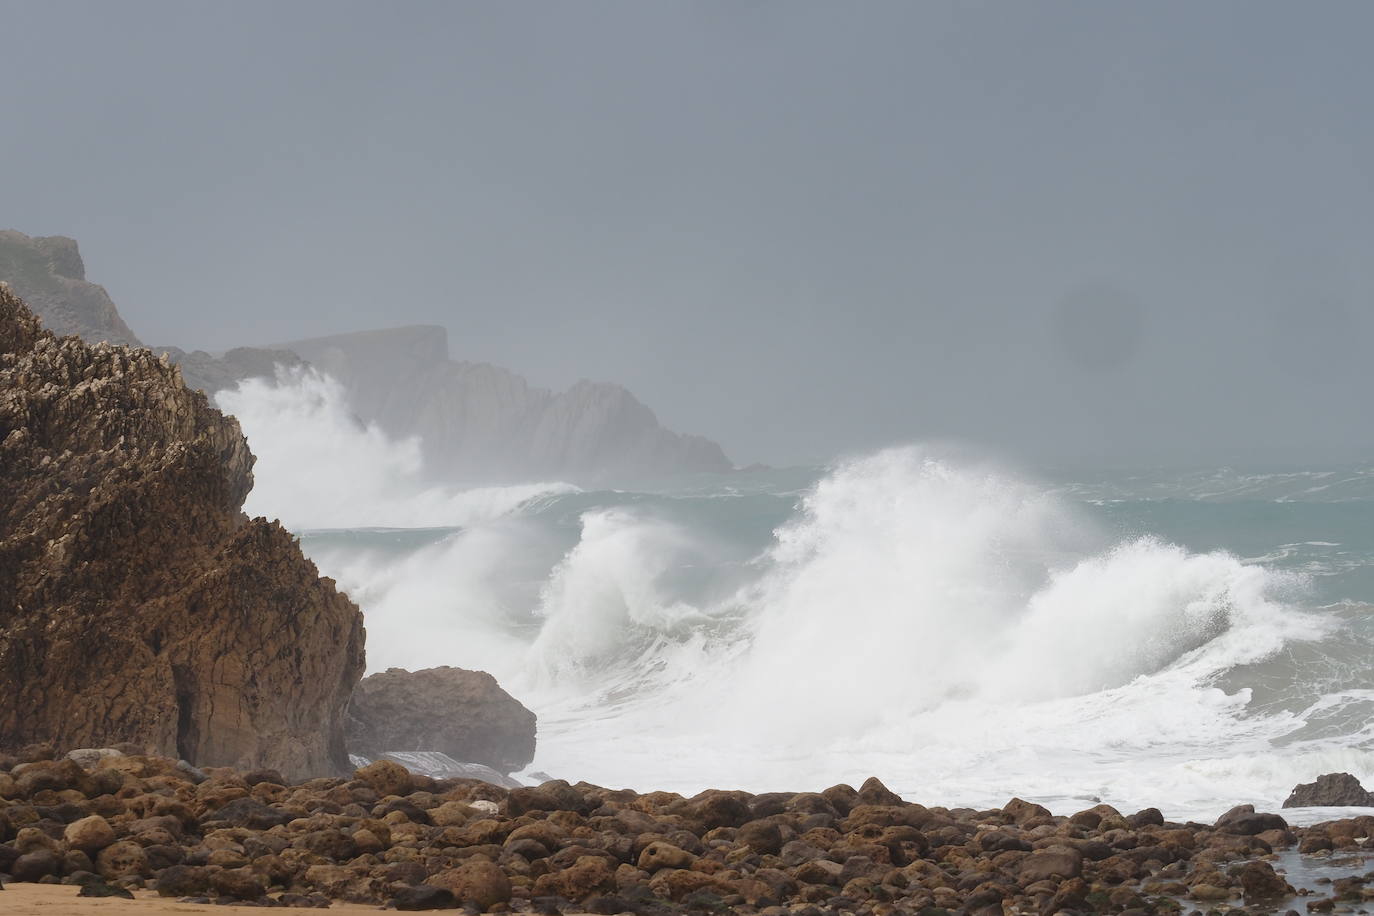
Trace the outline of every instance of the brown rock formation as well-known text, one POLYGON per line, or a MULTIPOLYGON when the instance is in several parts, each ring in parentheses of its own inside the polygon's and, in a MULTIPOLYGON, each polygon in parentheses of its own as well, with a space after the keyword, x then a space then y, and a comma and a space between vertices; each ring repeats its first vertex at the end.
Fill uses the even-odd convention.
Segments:
POLYGON ((240 507, 252 484, 252 456, 236 422, 208 406, 204 395, 185 388, 176 368, 147 352, 53 336, 17 297, 0 288, 0 697, 0 747, 43 741, 74 748, 131 741, 202 764, 271 767, 296 777, 347 769, 342 722, 345 703, 364 666, 361 613, 301 553, 292 536, 274 522, 247 519, 240 507))
POLYGON ((445 666, 413 672, 395 668, 362 679, 353 695, 348 724, 348 750, 372 758, 391 751, 438 751, 460 761, 483 764, 506 774, 524 767, 534 758, 536 716, 499 686, 490 674, 445 666))
POLYGON ((1348 773, 1331 773, 1318 776, 1314 782, 1296 786, 1282 807, 1286 808, 1324 806, 1374 806, 1374 793, 1367 792, 1356 777, 1348 773))
POLYGON ((59 335, 75 334, 90 342, 103 341, 122 345, 141 346, 140 342, 121 317, 105 289, 86 280, 85 269, 76 241, 62 236, 32 237, 13 230, 0 230, 0 279, 10 284, 14 293, 26 301, 47 327, 59 335))

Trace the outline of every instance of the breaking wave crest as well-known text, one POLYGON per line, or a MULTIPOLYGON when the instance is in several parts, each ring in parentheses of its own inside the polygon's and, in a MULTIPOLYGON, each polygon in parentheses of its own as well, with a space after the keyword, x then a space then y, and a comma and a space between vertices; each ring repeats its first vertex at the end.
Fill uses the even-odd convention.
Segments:
POLYGON ((260 460, 251 506, 296 528, 356 529, 309 534, 302 541, 319 565, 356 598, 367 614, 369 668, 448 664, 486 669, 541 715, 538 769, 601 783, 690 791, 709 786, 811 790, 877 773, 899 791, 931 802, 993 804, 1019 793, 1063 809, 1098 797, 1124 806, 1155 804, 1182 816, 1217 812, 1235 801, 1277 800, 1321 760, 1366 777, 1374 768, 1366 726, 1368 661, 1341 661, 1333 652, 1349 624, 1309 606, 1305 576, 1241 560, 1227 551, 1194 552, 1149 535, 1122 538, 1105 529, 1090 507, 1003 469, 907 446, 839 463, 805 489, 721 486, 662 493, 582 492, 559 484, 458 492, 421 483, 417 449, 352 419, 338 385, 314 373, 295 373, 219 395, 220 406, 238 415, 260 460), (1321 691, 1308 690, 1292 660, 1300 648, 1325 672, 1321 691), (355 530, 445 526, 420 534, 355 530), (1313 735, 1302 730, 1316 720, 1336 723, 1313 735), (1252 703, 1257 688, 1280 700, 1252 703))

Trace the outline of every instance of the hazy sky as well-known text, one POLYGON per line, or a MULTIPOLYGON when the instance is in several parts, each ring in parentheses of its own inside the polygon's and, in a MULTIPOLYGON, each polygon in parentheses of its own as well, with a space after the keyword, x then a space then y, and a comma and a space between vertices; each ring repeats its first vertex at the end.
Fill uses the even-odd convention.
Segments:
POLYGON ((103 283, 145 342, 211 349, 393 324, 447 325, 454 357, 503 364, 556 388, 585 376, 625 383, 671 427, 716 437, 737 461, 796 462, 902 440, 968 438, 1035 463, 1369 460, 1374 453, 1374 313, 1374 4, 1223 2, 546 2, 0 2, 7 42, 0 108, 0 228, 77 237, 93 281, 103 283))

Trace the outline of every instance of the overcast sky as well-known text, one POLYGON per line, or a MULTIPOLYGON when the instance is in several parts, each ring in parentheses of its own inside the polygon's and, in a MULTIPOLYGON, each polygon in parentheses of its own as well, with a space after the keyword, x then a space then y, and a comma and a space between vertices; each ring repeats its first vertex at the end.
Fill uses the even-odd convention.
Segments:
POLYGON ((0 2, 7 39, 0 109, 0 228, 77 237, 93 281, 105 284, 132 328, 148 343, 210 349, 391 325, 431 322, 449 327, 454 357, 507 365, 553 388, 587 377, 625 383, 672 428, 716 437, 736 461, 798 462, 899 441, 965 438, 1032 463, 1320 462, 1371 458, 1374 318, 1374 4, 1363 2, 984 3, 624 2, 0 2))

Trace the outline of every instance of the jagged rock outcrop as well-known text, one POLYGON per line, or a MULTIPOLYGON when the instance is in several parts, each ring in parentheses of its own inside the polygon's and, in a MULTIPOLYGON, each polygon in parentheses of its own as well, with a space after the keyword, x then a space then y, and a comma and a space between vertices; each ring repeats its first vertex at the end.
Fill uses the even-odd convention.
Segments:
POLYGON ((375 423, 394 436, 420 436, 427 469, 438 476, 470 482, 511 482, 534 479, 565 479, 592 484, 680 473, 730 471, 732 464, 717 444, 699 436, 678 434, 662 427, 651 410, 620 385, 582 381, 561 394, 530 386, 522 376, 496 366, 450 360, 447 332, 438 326, 416 326, 296 341, 280 345, 343 383, 354 409, 363 420, 375 423))
POLYGON ((1374 793, 1367 792, 1355 775, 1347 773, 1332 773, 1318 776, 1313 783, 1297 785, 1283 804, 1283 808, 1304 807, 1343 806, 1374 806, 1374 793))
MULTIPOLYGON (((450 359, 446 329, 435 326, 416 326, 308 339, 267 347, 241 347, 219 355, 170 347, 156 348, 180 366, 187 385, 210 394, 250 377, 271 377, 278 365, 289 367, 311 364, 340 380, 360 421, 374 423, 393 437, 419 436, 427 474, 437 480, 468 485, 556 479, 591 485, 622 484, 685 473, 730 471, 733 466, 717 443, 699 436, 679 434, 661 426, 653 412, 619 384, 582 381, 563 393, 532 387, 522 376, 498 366, 450 359)), ((87 340, 141 346, 102 287, 87 282, 76 242, 65 237, 31 237, 15 231, 0 231, 0 281, 8 281, 52 330, 87 340)))
POLYGON ((248 519, 240 509, 251 486, 253 458, 236 422, 208 406, 204 395, 184 387, 176 367, 148 352, 53 336, 11 292, 0 288, 0 698, 0 748, 47 741, 63 747, 98 747, 129 741, 200 764, 270 767, 297 778, 347 769, 342 714, 364 666, 361 613, 301 553, 292 536, 276 523, 248 519))
POLYGON ((13 230, 0 230, 0 281, 8 282, 14 293, 27 302, 47 328, 61 335, 75 334, 90 342, 104 341, 121 345, 141 346, 140 342, 123 320, 104 288, 86 281, 84 264, 75 240, 61 236, 31 237, 13 230))
POLYGON ((499 686, 489 673, 443 666, 411 672, 396 667, 363 679, 355 691, 350 708, 347 739, 350 752, 373 760, 386 752, 437 751, 459 761, 483 764, 505 774, 524 768, 534 758, 536 716, 499 686))

